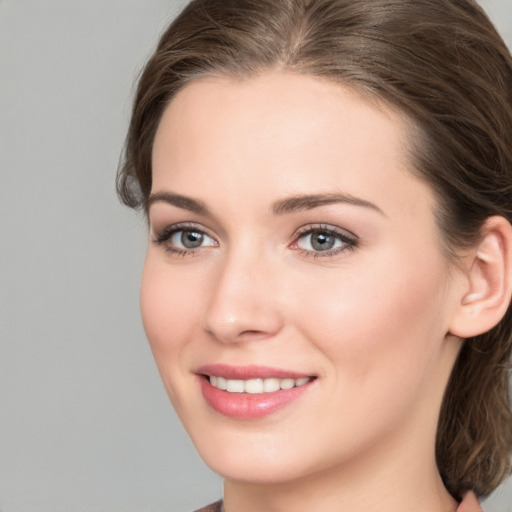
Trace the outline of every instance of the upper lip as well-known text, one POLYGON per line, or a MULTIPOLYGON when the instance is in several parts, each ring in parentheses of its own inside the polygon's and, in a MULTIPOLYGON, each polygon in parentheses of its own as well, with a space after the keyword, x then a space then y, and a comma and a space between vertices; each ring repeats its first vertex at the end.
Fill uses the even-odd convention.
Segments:
POLYGON ((235 366, 224 364, 209 364, 199 367, 195 372, 200 375, 217 376, 227 379, 236 380, 245 380, 258 378, 262 379, 269 378, 276 378, 280 379, 291 378, 296 379, 304 377, 311 377, 314 375, 279 368, 253 365, 239 366, 235 366))

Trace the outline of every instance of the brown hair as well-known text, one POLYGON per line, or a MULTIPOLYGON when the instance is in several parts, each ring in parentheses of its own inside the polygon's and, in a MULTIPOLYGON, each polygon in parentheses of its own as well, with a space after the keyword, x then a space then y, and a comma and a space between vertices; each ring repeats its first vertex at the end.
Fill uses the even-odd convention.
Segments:
MULTIPOLYGON (((123 158, 118 173, 118 192, 125 205, 145 208, 151 187, 151 152, 155 133, 165 107, 186 84, 205 75, 220 74, 246 78, 268 69, 280 69, 332 79, 391 105, 411 119, 409 137, 412 150, 413 172, 432 186, 438 197, 437 219, 448 258, 456 257, 457 249, 475 244, 486 217, 499 214, 512 222, 512 60, 508 49, 480 7, 473 0, 193 0, 166 31, 140 77, 123 158)), ((508 373, 512 341, 512 307, 502 321, 488 333, 466 340, 456 363, 443 401, 437 435, 437 463, 447 488, 457 499, 470 488, 483 497, 489 494, 510 471, 510 452, 512 445, 512 418, 509 399, 508 373)))

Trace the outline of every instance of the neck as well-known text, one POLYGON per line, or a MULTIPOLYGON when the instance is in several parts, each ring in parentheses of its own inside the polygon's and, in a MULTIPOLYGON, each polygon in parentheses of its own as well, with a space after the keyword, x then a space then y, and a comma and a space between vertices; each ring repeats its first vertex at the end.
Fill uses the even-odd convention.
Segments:
POLYGON ((365 485, 356 487, 350 482, 339 479, 325 478, 322 474, 306 480, 271 485, 239 482, 229 480, 224 483, 224 500, 225 512, 297 512, 341 512, 345 511, 358 512, 390 511, 397 512, 455 512, 457 504, 444 487, 439 477, 407 489, 402 483, 391 481, 386 476, 380 481, 375 473, 371 479, 365 479, 365 485))

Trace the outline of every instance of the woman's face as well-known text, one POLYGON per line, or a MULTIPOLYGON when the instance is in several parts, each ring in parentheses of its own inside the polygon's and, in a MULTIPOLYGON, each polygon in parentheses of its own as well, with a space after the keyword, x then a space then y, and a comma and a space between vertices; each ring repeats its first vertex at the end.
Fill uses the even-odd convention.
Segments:
POLYGON ((212 77, 194 82, 179 93, 164 113, 154 143, 152 195, 149 208, 150 240, 142 280, 141 303, 144 326, 168 395, 203 459, 216 471, 227 478, 257 482, 283 482, 322 472, 425 457, 433 462, 435 427, 443 391, 458 350, 459 342, 448 334, 460 287, 444 261, 433 213, 434 198, 430 188, 411 174, 406 150, 407 124, 387 108, 366 102, 347 88, 307 76, 273 72, 243 81, 212 77))

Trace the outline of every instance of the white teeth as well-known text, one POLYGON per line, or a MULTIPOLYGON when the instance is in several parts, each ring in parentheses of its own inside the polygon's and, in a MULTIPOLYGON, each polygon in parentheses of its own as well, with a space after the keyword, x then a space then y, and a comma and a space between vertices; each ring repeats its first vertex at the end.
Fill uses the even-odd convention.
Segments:
POLYGON ((286 390, 303 385, 310 381, 310 377, 304 377, 296 379, 290 378, 280 379, 276 378, 237 380, 227 379, 217 376, 210 376, 209 379, 211 385, 219 389, 234 393, 240 393, 257 394, 273 392, 280 390, 286 390))
POLYGON ((295 385, 295 380, 290 378, 286 378, 288 379, 282 379, 280 382, 280 388, 284 390, 290 389, 294 387, 295 385))
POLYGON ((227 382, 225 378, 221 377, 217 377, 217 382, 215 386, 222 390, 226 390, 227 388, 227 382))
POLYGON ((229 392, 239 393, 243 393, 244 391, 244 381, 242 380, 229 380, 229 378, 226 382, 226 390, 229 392))
POLYGON ((263 380, 261 379, 250 379, 245 381, 244 386, 244 391, 247 393, 254 394, 263 393, 263 380))
POLYGON ((266 378, 268 379, 264 379, 263 386, 263 391, 266 392, 274 392, 279 390, 280 388, 280 380, 276 378, 266 378))

